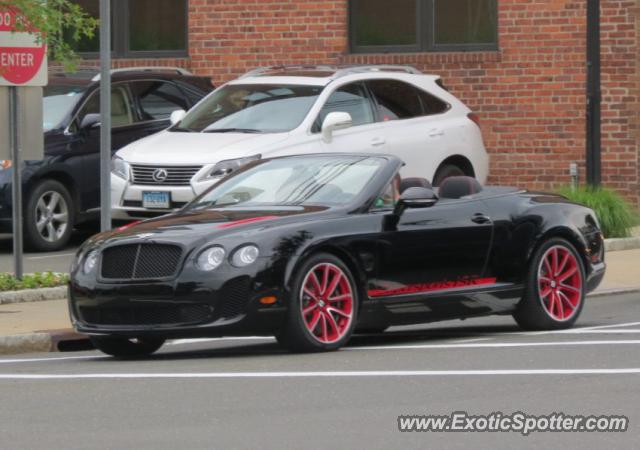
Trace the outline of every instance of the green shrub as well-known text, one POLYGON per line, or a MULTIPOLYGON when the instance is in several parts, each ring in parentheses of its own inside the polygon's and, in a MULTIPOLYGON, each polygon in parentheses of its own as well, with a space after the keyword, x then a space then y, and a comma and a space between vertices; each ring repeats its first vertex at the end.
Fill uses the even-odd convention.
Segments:
POLYGON ((574 190, 569 186, 560 189, 559 193, 575 203, 582 204, 594 210, 600 223, 603 233, 606 238, 612 238, 629 237, 632 229, 638 222, 638 214, 627 201, 616 192, 607 188, 597 187, 582 186, 574 190))
POLYGON ((16 279, 14 275, 9 273, 0 273, 0 291, 6 291, 26 289, 30 289, 61 286, 66 285, 69 279, 68 275, 64 274, 49 272, 42 273, 25 274, 21 280, 16 279))

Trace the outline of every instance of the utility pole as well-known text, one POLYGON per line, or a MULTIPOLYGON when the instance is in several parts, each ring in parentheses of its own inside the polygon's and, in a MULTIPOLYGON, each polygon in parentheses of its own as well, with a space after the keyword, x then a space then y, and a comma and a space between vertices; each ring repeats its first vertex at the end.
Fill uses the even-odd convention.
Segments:
POLYGON ((110 169, 111 161, 111 57, 110 0, 100 0, 100 110, 101 118, 100 141, 100 193, 101 215, 101 231, 106 231, 111 229, 110 169))
POLYGON ((600 50, 600 0, 587 0, 587 115, 586 138, 586 180, 588 185, 598 187, 601 183, 601 73, 600 50))

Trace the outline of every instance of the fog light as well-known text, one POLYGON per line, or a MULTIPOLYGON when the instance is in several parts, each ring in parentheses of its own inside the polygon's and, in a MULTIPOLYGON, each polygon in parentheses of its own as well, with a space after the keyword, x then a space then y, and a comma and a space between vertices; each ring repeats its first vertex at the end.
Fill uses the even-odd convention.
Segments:
POLYGON ((262 297, 259 301, 261 304, 266 305, 271 305, 277 302, 277 297, 273 296, 265 296, 267 297, 262 297))

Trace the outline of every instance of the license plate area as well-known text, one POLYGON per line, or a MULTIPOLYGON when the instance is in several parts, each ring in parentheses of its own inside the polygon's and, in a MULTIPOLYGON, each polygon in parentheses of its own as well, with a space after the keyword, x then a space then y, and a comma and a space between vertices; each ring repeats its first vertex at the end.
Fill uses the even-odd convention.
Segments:
POLYGON ((171 199, 170 192, 156 191, 144 191, 142 197, 142 205, 144 208, 155 209, 170 209, 171 199))

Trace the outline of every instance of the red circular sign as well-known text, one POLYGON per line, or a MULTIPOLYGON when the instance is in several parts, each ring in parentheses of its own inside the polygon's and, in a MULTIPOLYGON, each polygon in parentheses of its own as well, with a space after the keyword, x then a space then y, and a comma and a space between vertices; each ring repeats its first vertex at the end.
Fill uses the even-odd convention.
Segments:
MULTIPOLYGON (((12 84, 25 84, 35 77, 42 65, 46 52, 46 46, 42 43, 34 43, 32 45, 24 44, 26 45, 8 46, 0 46, 0 75, 12 84)), ((15 29, 15 20, 16 16, 14 12, 0 11, 0 32, 9 33, 15 29)), ((18 31, 15 35, 19 34, 24 35, 24 31, 18 31)))

